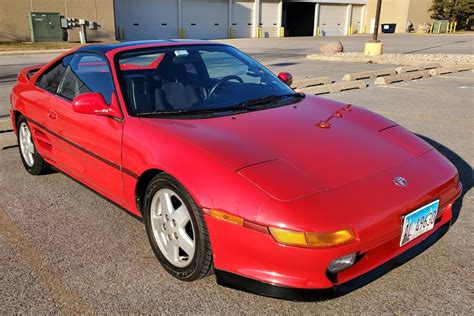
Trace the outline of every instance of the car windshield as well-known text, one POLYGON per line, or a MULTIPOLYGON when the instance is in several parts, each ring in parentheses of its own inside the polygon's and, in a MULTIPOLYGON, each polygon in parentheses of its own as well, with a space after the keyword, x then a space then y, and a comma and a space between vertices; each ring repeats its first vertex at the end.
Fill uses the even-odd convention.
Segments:
POLYGON ((296 93, 264 67, 232 46, 208 44, 209 45, 188 45, 168 47, 159 47, 151 49, 127 51, 117 56, 116 65, 121 88, 128 108, 132 115, 143 116, 178 116, 201 115, 224 115, 284 105, 296 102, 304 96, 296 93))

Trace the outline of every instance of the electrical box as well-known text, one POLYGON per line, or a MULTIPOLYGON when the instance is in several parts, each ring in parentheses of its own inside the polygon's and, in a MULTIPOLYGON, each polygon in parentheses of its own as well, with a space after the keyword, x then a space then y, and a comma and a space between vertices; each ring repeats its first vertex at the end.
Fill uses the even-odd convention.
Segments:
POLYGON ((29 20, 31 37, 31 42, 44 42, 63 41, 63 30, 61 26, 61 20, 60 13, 52 12, 30 12, 29 16, 29 20))
POLYGON ((92 30, 95 30, 96 28, 96 22, 90 21, 89 20, 89 24, 88 28, 92 30))
POLYGON ((79 19, 79 25, 85 25, 86 24, 86 20, 84 19, 79 19))

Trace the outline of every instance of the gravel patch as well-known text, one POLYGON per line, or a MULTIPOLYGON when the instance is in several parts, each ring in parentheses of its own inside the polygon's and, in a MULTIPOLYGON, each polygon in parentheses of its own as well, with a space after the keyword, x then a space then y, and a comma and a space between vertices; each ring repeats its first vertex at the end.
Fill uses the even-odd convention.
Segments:
POLYGON ((379 56, 365 56, 364 53, 358 52, 342 52, 329 55, 319 54, 311 54, 306 56, 307 59, 313 60, 338 61, 372 63, 383 64, 400 64, 405 65, 436 62, 443 65, 464 64, 474 64, 474 54, 441 54, 443 53, 435 54, 403 54, 393 53, 383 54, 379 56))

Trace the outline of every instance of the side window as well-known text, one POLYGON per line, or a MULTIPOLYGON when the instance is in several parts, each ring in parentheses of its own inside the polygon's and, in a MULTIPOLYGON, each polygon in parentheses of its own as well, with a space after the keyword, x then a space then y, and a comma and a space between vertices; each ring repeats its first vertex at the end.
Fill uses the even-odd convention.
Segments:
POLYGON ((40 87, 52 93, 56 93, 59 86, 69 63, 73 55, 70 55, 65 57, 60 61, 49 69, 44 72, 39 78, 36 84, 40 87))
POLYGON ((95 54, 79 53, 74 55, 66 71, 64 79, 61 83, 57 93, 66 98, 71 100, 81 94, 89 92, 94 92, 101 93, 108 104, 110 104, 111 97, 114 90, 115 90, 111 73, 109 66, 105 58, 95 54))

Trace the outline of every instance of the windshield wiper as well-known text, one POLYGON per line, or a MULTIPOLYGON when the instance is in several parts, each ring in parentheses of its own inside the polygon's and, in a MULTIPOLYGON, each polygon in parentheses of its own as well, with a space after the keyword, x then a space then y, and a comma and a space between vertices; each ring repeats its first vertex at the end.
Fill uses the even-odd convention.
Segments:
POLYGON ((234 113, 237 112, 241 113, 250 111, 256 108, 248 108, 254 106, 267 104, 267 103, 290 97, 304 98, 306 96, 301 93, 291 93, 293 94, 279 95, 273 95, 251 99, 232 106, 211 108, 195 109, 189 109, 169 110, 152 112, 140 113, 136 116, 143 117, 156 117, 167 116, 188 115, 209 114, 226 112, 230 112, 234 113))
POLYGON ((212 108, 194 109, 184 109, 176 110, 158 111, 154 112, 142 113, 137 114, 137 116, 142 117, 148 117, 165 116, 186 115, 205 114, 209 114, 232 111, 233 112, 243 112, 248 110, 241 108, 237 108, 233 106, 231 107, 212 108))
POLYGON ((280 100, 284 98, 292 97, 303 98, 305 97, 305 95, 301 93, 291 93, 293 94, 277 95, 271 95, 247 100, 236 105, 237 108, 247 108, 253 106, 260 105, 264 105, 268 103, 280 100))

